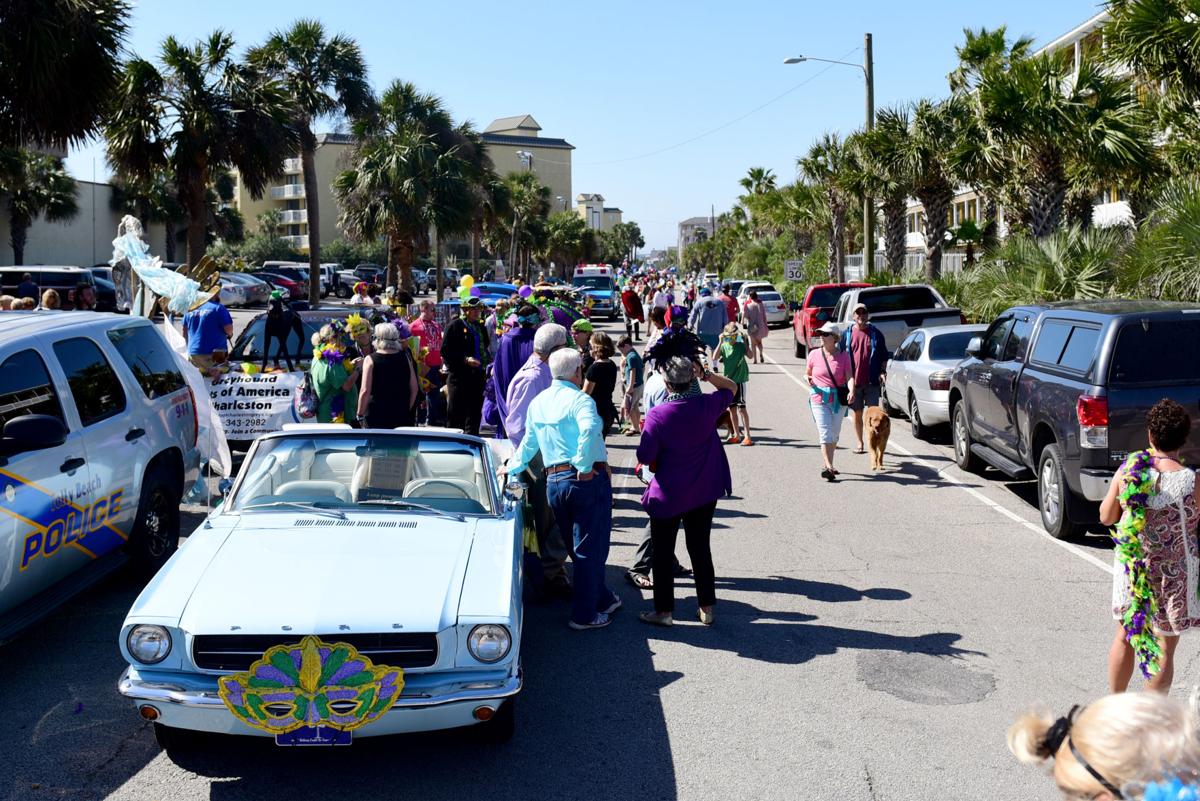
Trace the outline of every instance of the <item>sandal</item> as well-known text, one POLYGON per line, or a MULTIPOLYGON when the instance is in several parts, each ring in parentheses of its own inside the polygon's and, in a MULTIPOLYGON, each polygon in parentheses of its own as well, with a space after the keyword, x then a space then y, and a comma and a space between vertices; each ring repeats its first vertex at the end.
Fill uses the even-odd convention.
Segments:
POLYGON ((653 589, 653 582, 650 576, 636 571, 628 571, 626 574, 626 579, 637 588, 645 590, 653 589))
POLYGON ((653 612, 643 612, 637 617, 641 622, 656 626, 669 627, 673 626, 673 617, 671 613, 665 613, 661 614, 653 612))

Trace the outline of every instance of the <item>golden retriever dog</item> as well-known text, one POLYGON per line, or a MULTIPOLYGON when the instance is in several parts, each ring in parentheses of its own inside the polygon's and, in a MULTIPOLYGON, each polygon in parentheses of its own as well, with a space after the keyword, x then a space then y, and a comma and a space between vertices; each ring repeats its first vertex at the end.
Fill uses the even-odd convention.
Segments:
POLYGON ((890 434, 890 418, 882 407, 868 407, 864 414, 864 423, 866 430, 867 445, 871 456, 871 470, 884 470, 883 458, 890 434))

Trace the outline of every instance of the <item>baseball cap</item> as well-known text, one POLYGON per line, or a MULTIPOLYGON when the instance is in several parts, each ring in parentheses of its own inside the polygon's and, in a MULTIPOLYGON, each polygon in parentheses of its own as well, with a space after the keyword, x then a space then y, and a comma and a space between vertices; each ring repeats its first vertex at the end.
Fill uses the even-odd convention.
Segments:
POLYGON ((820 327, 816 331, 821 334, 837 335, 838 333, 837 327, 832 322, 827 322, 820 327))
POLYGON ((591 322, 587 319, 578 319, 572 325, 572 331, 588 333, 592 332, 594 328, 591 322))
POLYGON ((852 314, 856 314, 861 311, 869 313, 868 307, 863 303, 859 303, 854 306, 852 314))
POLYGON ((699 290, 699 294, 703 296, 711 296, 712 293, 710 287, 704 286, 699 290))

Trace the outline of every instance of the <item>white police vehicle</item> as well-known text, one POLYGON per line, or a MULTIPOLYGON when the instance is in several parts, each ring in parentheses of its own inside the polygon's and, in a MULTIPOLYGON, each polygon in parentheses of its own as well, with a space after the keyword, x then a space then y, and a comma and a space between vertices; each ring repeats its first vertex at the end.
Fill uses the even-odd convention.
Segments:
POLYGON ((143 318, 88 312, 6 312, 0 315, 0 643, 123 562, 132 560, 141 572, 153 573, 176 551, 179 535, 179 504, 184 489, 196 481, 199 473, 196 404, 176 357, 159 331, 143 318))

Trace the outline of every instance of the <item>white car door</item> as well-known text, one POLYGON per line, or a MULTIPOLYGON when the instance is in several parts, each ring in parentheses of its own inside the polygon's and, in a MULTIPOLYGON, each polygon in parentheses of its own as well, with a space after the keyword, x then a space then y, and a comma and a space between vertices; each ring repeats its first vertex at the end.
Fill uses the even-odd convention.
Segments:
POLYGON ((907 408, 905 400, 908 386, 908 365, 910 346, 916 334, 910 334, 901 342, 888 366, 885 386, 888 402, 894 407, 900 409, 907 408))

